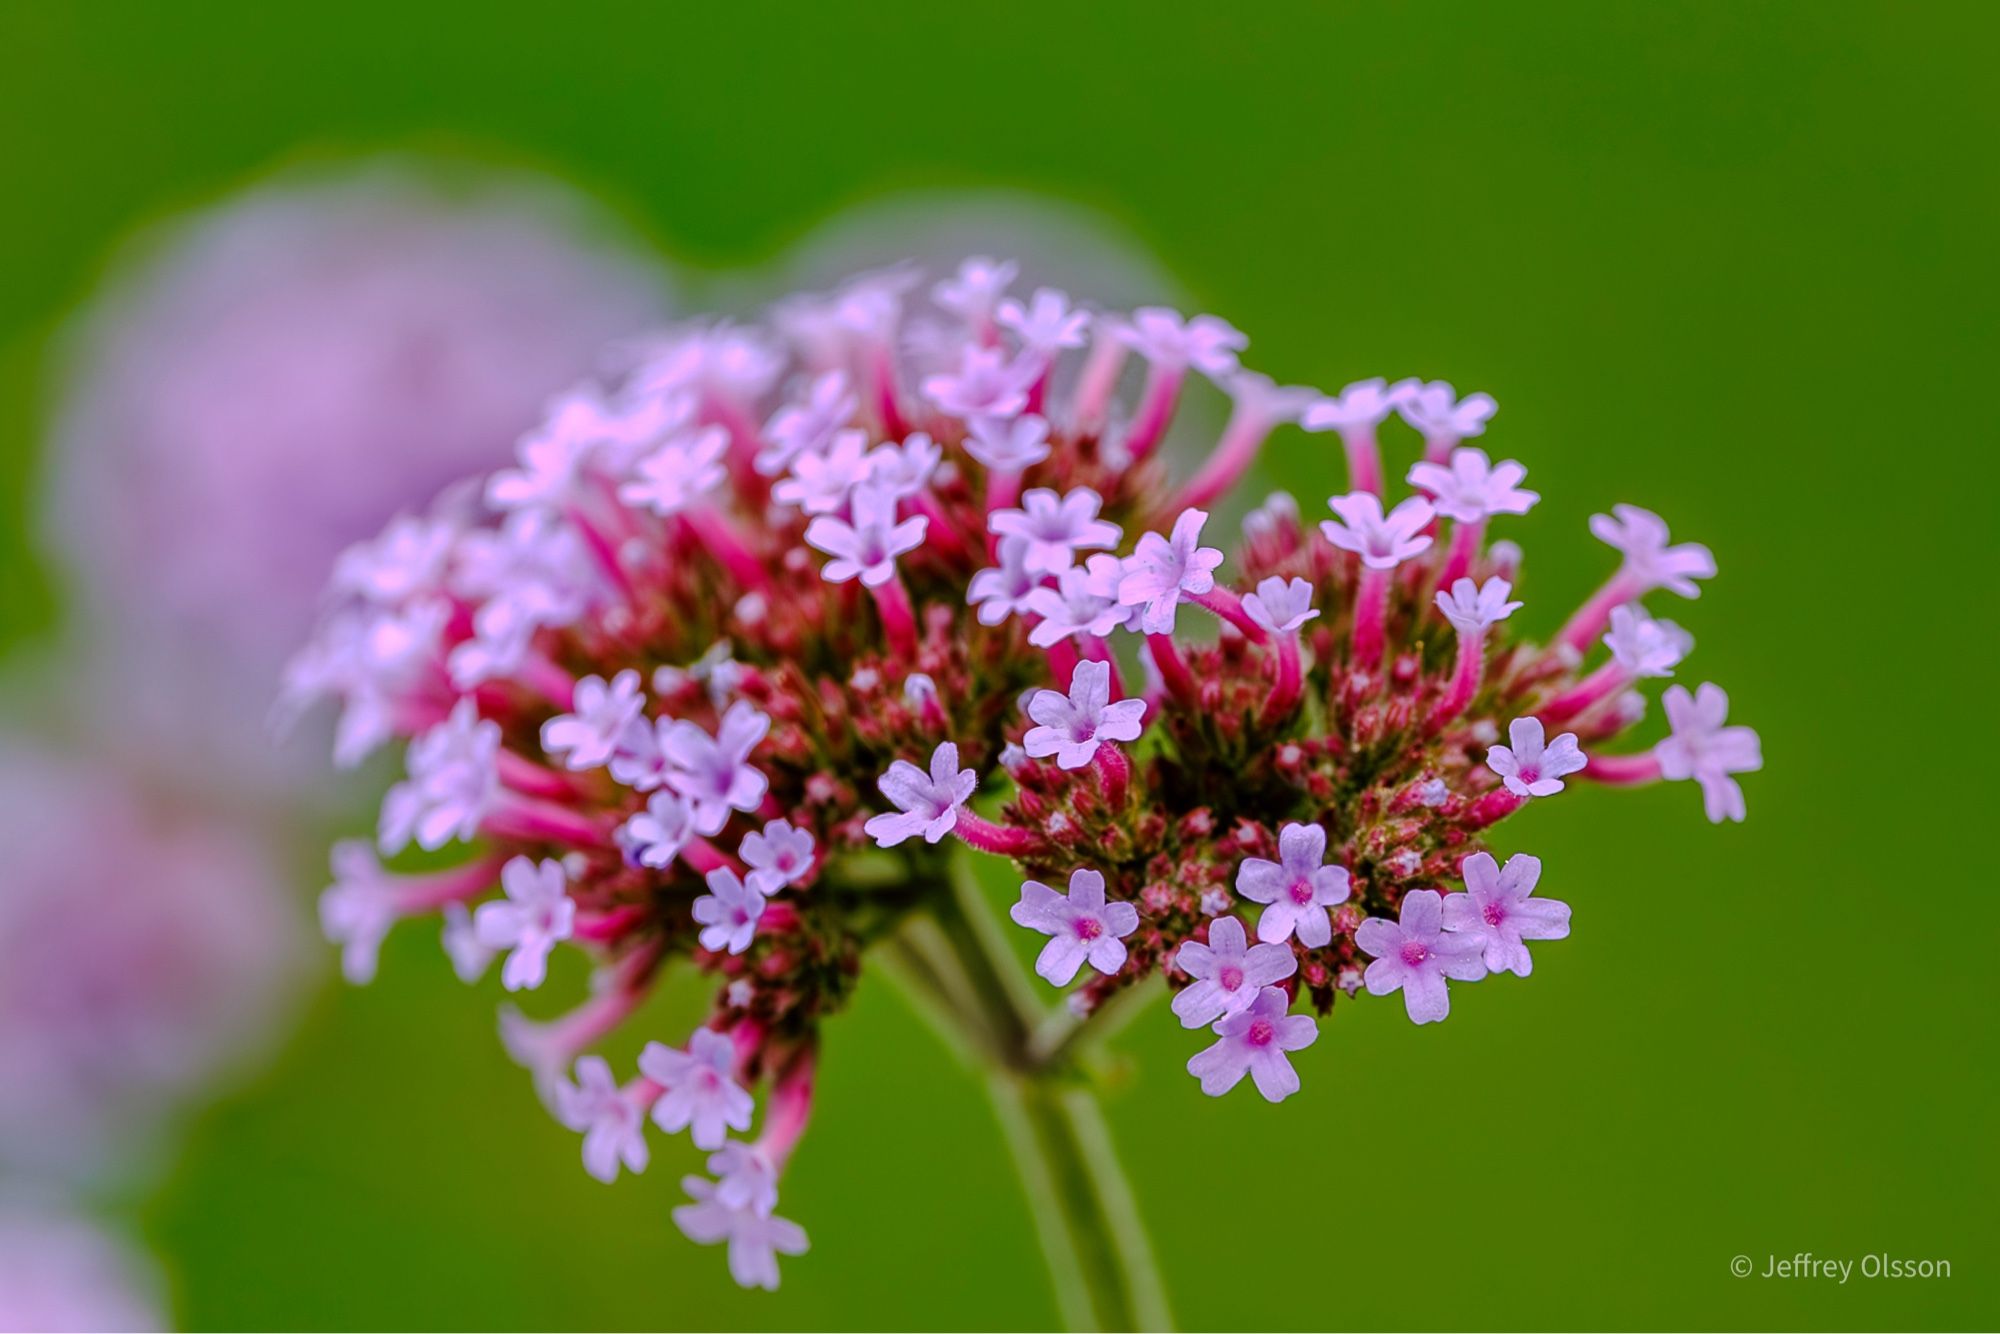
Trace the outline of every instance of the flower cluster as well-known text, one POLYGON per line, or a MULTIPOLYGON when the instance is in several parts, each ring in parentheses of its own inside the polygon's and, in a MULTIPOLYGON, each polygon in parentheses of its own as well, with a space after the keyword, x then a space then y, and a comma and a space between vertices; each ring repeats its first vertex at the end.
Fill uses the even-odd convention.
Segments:
POLYGON ((602 1179, 646 1167, 648 1122, 712 1154, 675 1219, 697 1243, 725 1243, 738 1282, 769 1287, 806 1235, 775 1212, 778 1182, 809 1115, 819 1026, 850 992, 863 952, 936 909, 948 839, 1013 862, 1023 877, 1013 921, 1045 938, 1036 967, 1082 1026, 1115 994, 1160 974, 1184 1026, 1213 1031, 1187 1068, 1210 1095, 1249 1080, 1274 1102, 1299 1088, 1291 1060, 1341 995, 1400 993, 1414 1022, 1445 1018, 1449 983, 1531 971, 1528 943, 1567 935, 1569 907, 1534 895, 1542 865, 1525 854, 1498 865, 1483 843, 1498 820, 1577 781, 1696 780, 1712 820, 1743 815, 1736 775, 1759 765, 1755 733, 1729 725, 1719 688, 1668 689, 1669 738, 1647 752, 1616 750, 1641 710, 1638 682, 1671 674, 1691 643, 1642 605, 1656 589, 1691 597, 1715 568, 1705 547, 1671 544, 1663 521, 1628 505, 1592 525, 1623 557, 1614 577, 1543 647, 1513 634, 1520 550, 1486 528, 1537 503, 1522 466, 1474 448, 1495 404, 1442 383, 1363 381, 1329 397, 1240 369, 1245 336, 1214 316, 1086 311, 1049 288, 1013 296, 1014 266, 975 258, 920 299, 915 273, 883 271, 778 306, 769 327, 699 324, 647 343, 612 380, 568 393, 521 445, 519 462, 433 514, 404 517, 342 560, 323 625, 290 673, 291 699, 338 698, 342 761, 408 736, 407 775, 384 800, 376 847, 342 845, 322 919, 360 981, 393 924, 440 915, 451 960, 470 979, 500 955, 507 990, 535 989, 559 945, 588 955, 601 977, 579 1009, 539 1024, 507 1011, 502 1033, 602 1179), (1252 512, 1234 560, 1211 544, 1208 511, 1282 424, 1340 434, 1350 485, 1315 526, 1283 495, 1252 512), (717 978, 712 1016, 677 1046, 653 1042, 623 1082, 590 1048, 629 1019, 675 958, 717 978), (1176 482, 1161 447, 1194 377, 1229 393, 1235 408, 1206 461, 1176 482), (1424 438, 1405 495, 1389 494, 1376 428, 1397 413, 1424 438), (449 869, 395 873, 376 856, 463 843, 472 849, 449 869))

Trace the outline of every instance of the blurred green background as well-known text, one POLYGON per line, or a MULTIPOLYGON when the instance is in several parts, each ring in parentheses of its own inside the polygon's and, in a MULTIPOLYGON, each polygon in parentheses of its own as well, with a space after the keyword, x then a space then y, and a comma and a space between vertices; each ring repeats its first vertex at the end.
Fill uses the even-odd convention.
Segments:
MULTIPOLYGON (((1700 643, 1683 676, 1720 681, 1766 743, 1744 827, 1710 828, 1693 787, 1575 792, 1508 825, 1577 914, 1573 938, 1538 951, 1536 977, 1458 989, 1450 1022, 1414 1030, 1394 1003, 1344 1005, 1300 1064, 1307 1091, 1282 1106, 1203 1098, 1180 1067, 1194 1047, 1160 1006, 1126 1032, 1129 1079, 1109 1111, 1188 1327, 1990 1327, 1999 1317, 1991 838, 1993 452, 1994 25, 1992 7, 1827 4, 1253 5, 341 5, 331 11, 209 1, 199 6, 6 4, 0 94, 0 489, 7 637, 29 640, 58 615, 52 582, 26 552, 42 341, 129 227, 303 152, 453 145, 549 168, 604 193, 676 259, 713 267, 760 263, 845 205, 906 187, 1015 187, 1086 205, 1138 237, 1197 302, 1250 332, 1254 367, 1328 388, 1370 373, 1439 375, 1499 397, 1492 447, 1528 462, 1545 503, 1508 529, 1528 550, 1525 615, 1547 632, 1609 567, 1583 520, 1616 500, 1643 502, 1716 551, 1723 572, 1700 602, 1671 608, 1700 643), (1833 1283, 1732 1278, 1731 1256, 1948 1258, 1950 1280, 1833 1283), (1252 1211, 1251 1176, 1290 1189, 1281 1212, 1252 1211)), ((372 988, 325 987, 288 1054, 250 1089, 205 1117, 163 1190, 130 1201, 130 1216, 171 1265, 178 1319, 194 1327, 1041 1327, 1055 1320, 1026 1216, 978 1086, 883 984, 829 1030, 817 1121, 787 1183, 786 1209, 814 1238, 775 1296, 740 1293, 666 1218, 693 1153, 659 1142, 647 1176, 601 1187, 492 1041, 491 995, 469 998, 416 929, 394 938, 372 988)), ((1316 499, 1340 475, 1322 437, 1275 441, 1266 476, 1316 499)))

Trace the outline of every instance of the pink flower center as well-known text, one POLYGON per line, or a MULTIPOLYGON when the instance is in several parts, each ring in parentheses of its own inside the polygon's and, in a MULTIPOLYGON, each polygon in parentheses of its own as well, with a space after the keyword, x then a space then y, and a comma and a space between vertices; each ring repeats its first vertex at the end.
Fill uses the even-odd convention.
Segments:
POLYGON ((1315 889, 1310 879, 1302 878, 1293 882, 1289 888, 1289 895, 1293 902, 1301 907, 1313 904, 1315 897, 1315 889))
POLYGON ((1217 982, 1224 990, 1233 992, 1239 989, 1244 981, 1244 973, 1240 967, 1229 965, 1220 969, 1217 978, 1217 982))
POLYGON ((1400 949, 1400 957, 1405 965, 1413 967, 1423 964, 1430 956, 1430 951, 1425 945, 1417 941, 1411 940, 1404 943, 1400 949))
POLYGON ((1246 1031, 1244 1038, 1245 1042, 1254 1047, 1263 1047, 1269 1045, 1275 1037, 1275 1026, 1267 1019, 1260 1018, 1253 1021, 1246 1031))
POLYGON ((1519 767, 1517 777, 1525 784, 1531 785, 1538 781, 1540 777, 1539 765, 1523 765, 1519 767))
POLYGON ((1076 933, 1079 938, 1087 941, 1099 938, 1103 932, 1103 925, 1099 919, 1089 916, 1077 918, 1074 925, 1076 933))
POLYGON ((1506 920, 1506 913, 1503 906, 1498 903, 1489 903, 1483 907, 1482 916, 1488 926, 1499 926, 1506 920))

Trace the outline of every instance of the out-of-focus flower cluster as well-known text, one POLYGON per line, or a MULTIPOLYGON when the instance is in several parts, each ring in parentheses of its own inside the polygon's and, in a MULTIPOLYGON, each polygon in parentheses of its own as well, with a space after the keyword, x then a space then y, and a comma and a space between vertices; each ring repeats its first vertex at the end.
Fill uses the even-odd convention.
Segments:
POLYGON ((469 980, 498 959, 508 990, 534 989, 559 946, 590 955, 600 980, 581 1008, 540 1023, 507 1012, 502 1032, 602 1179, 646 1166, 648 1122, 713 1154, 675 1218, 694 1241, 726 1244, 737 1281, 766 1287, 806 1236, 775 1212, 778 1180, 807 1122, 819 1027, 852 989, 863 952, 937 895, 949 837, 1022 869, 1014 921, 1045 938, 1036 968, 1084 1023, 1114 993, 1161 975, 1183 1025, 1207 1032, 1187 1069, 1215 1096, 1244 1080, 1274 1102, 1299 1087, 1289 1054, 1311 1043, 1338 996, 1398 994, 1418 1024, 1447 1016, 1451 983, 1531 970, 1529 943, 1567 936, 1570 908, 1537 894, 1542 864, 1524 854, 1500 864, 1483 845, 1497 821, 1575 781, 1695 780, 1711 819, 1742 817, 1736 774, 1759 766, 1756 734, 1729 724, 1719 688, 1667 688, 1668 741, 1621 751, 1646 679, 1672 676, 1691 641, 1642 602, 1658 590, 1692 598, 1715 565, 1648 511, 1621 505, 1592 526, 1621 556, 1615 574, 1545 647, 1513 633, 1521 550, 1487 530, 1537 503, 1522 466, 1475 448, 1495 404, 1442 383, 1363 381, 1329 397, 1241 369, 1246 337, 1215 316, 1089 311, 1049 288, 1016 293, 1014 265, 976 258, 926 289, 910 270, 865 273, 836 292, 783 301, 765 326, 697 324, 657 339, 611 379, 566 393, 520 445, 516 465, 342 556, 322 626, 289 672, 290 703, 337 699, 341 764, 408 737, 407 776, 386 794, 375 841, 341 844, 320 909, 353 980, 368 979, 383 935, 407 917, 441 920, 445 951, 469 980), (1212 544, 1208 511, 1284 423, 1339 435, 1348 481, 1317 524, 1279 495, 1251 514, 1234 558, 1212 544), (652 1043, 622 1080, 591 1048, 630 1017, 676 958, 716 977, 712 1016, 684 1040, 652 1043), (1213 451, 1184 479, 1170 476, 1161 448, 1191 376, 1220 385, 1235 405, 1213 451), (1375 428, 1396 413, 1424 436, 1424 457, 1389 487, 1375 428), (465 843, 449 869, 404 873, 379 859, 465 843))

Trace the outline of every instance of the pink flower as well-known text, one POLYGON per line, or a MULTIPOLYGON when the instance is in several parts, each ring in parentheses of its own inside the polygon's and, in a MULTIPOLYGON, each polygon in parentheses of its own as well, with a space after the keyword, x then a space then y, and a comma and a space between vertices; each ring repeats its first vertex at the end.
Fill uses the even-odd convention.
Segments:
POLYGON ((1378 496, 1364 490, 1327 501, 1337 518, 1321 522, 1321 531, 1332 545, 1357 555, 1369 569, 1388 570, 1431 547, 1432 538, 1423 531, 1434 519, 1434 509, 1428 501, 1414 497, 1403 500, 1385 517, 1378 496))
POLYGON ((334 843, 330 857, 334 883, 323 890, 317 903, 321 930, 329 942, 342 946, 341 964, 343 976, 350 984, 365 985, 376 977, 380 945, 400 916, 393 877, 383 871, 373 849, 365 840, 349 839, 334 843))
POLYGON ((769 1216, 774 1210, 778 1199, 777 1184, 778 1171, 768 1154, 756 1146, 731 1140, 708 1158, 707 1168, 717 1179, 714 1197, 717 1202, 729 1209, 747 1209, 761 1216, 769 1216))
POLYGON ((1219 1040, 1190 1059, 1186 1067, 1209 1097, 1218 1097, 1232 1090, 1248 1073, 1260 1095, 1276 1104, 1300 1089, 1300 1082, 1287 1053, 1311 1046, 1317 1037, 1317 1027, 1309 1015, 1287 1015, 1288 1003, 1284 992, 1275 986, 1263 987, 1248 1006, 1223 1018, 1214 1028, 1219 1040))
POLYGON ((1008 287, 1018 275, 1018 265, 1012 261, 997 261, 984 256, 974 256, 962 261, 954 277, 934 284, 931 295, 938 306, 958 316, 970 326, 979 327, 991 319, 996 305, 1000 303, 1008 287))
POLYGON ((896 760, 877 782, 880 792, 896 806, 901 814, 880 814, 866 821, 865 831, 881 847, 892 847, 921 833, 927 843, 936 844, 957 825, 959 811, 979 786, 973 769, 960 769, 957 744, 945 741, 935 748, 929 774, 906 760, 896 760))
POLYGON ((1624 554, 1624 571, 1645 588, 1664 588, 1686 598, 1698 598, 1700 589, 1694 580, 1714 577, 1717 568, 1709 548, 1699 544, 1669 545, 1668 527, 1658 515, 1636 506, 1621 504, 1613 506, 1613 516, 1593 515, 1589 527, 1598 538, 1624 554))
POLYGON ((942 451, 926 432, 912 432, 901 444, 886 443, 875 448, 868 456, 867 485, 896 501, 918 496, 929 486, 931 478, 942 460, 942 451))
POLYGON ((1032 413, 1009 419, 975 418, 964 447, 975 460, 992 471, 1006 473, 1019 473, 1046 460, 1050 453, 1048 445, 1049 425, 1045 419, 1032 413))
POLYGON ((445 720, 412 742, 407 757, 408 779, 392 787, 382 803, 378 839, 384 853, 398 852, 414 839, 420 848, 433 851, 456 839, 471 839, 498 794, 497 757, 500 745, 500 725, 480 718, 473 700, 463 697, 445 720))
POLYGON ((1651 618, 1637 602, 1615 607, 1610 613, 1610 627, 1603 640, 1617 666, 1634 678, 1654 678, 1671 677, 1674 669, 1693 647, 1693 636, 1672 621, 1651 618))
POLYGON ((1329 909, 1347 900, 1350 892, 1350 875, 1344 867, 1324 864, 1327 837, 1325 829, 1317 824, 1289 823, 1279 832, 1279 861, 1248 857, 1239 867, 1235 887, 1245 898, 1268 905, 1259 918, 1258 937, 1267 944, 1289 940, 1295 932, 1300 943, 1310 948, 1324 947, 1331 941, 1332 927, 1329 909))
POLYGON ((776 1255, 802 1255, 808 1250, 808 1235, 795 1222, 746 1207, 732 1207, 723 1203, 716 1185, 703 1177, 687 1176, 681 1183, 694 1202, 673 1209, 674 1221, 689 1239, 704 1246, 727 1242, 730 1276, 742 1287, 776 1290, 780 1284, 776 1255))
POLYGON ((1440 591, 1433 596, 1435 604, 1451 625, 1462 635, 1479 633, 1504 620, 1524 604, 1517 601, 1507 601, 1512 586, 1505 579, 1495 576, 1478 585, 1468 578, 1455 579, 1449 592, 1440 591))
POLYGON ((607 765, 628 727, 638 719, 645 705, 638 671, 625 668, 607 684, 601 676, 585 676, 577 682, 571 712, 545 720, 540 732, 543 750, 572 770, 589 770, 607 765))
POLYGON ((753 943, 765 906, 765 896, 757 886, 766 882, 759 879, 756 885, 746 885, 731 867, 716 867, 705 874, 709 893, 694 899, 692 916, 702 927, 698 937, 702 948, 720 953, 741 954, 753 943))
POLYGON ((1421 460, 1412 466, 1407 477, 1411 485, 1430 494, 1436 513, 1459 522, 1478 523, 1496 514, 1524 514, 1540 499, 1537 493, 1519 488, 1526 475, 1526 468, 1511 459, 1494 466, 1483 450, 1468 447, 1453 450, 1448 466, 1421 460))
POLYGON ((1027 391, 1044 369, 1039 358, 1029 354, 1011 359, 1000 349, 968 344, 961 351, 957 373, 927 376, 922 382, 923 393, 945 413, 962 418, 1010 418, 1021 413, 1027 405, 1027 391))
POLYGON ((696 831, 705 836, 720 832, 731 810, 752 812, 761 805, 769 785, 764 774, 748 760, 769 729, 770 718, 746 702, 738 701, 727 709, 713 738, 692 722, 676 721, 662 732, 662 750, 671 767, 667 780, 687 802, 696 831))
POLYGON ((1103 742, 1135 742, 1141 734, 1147 704, 1139 698, 1110 702, 1110 666, 1103 662, 1088 660, 1077 663, 1067 695, 1053 690, 1036 691, 1026 709, 1037 725, 1027 732, 1022 741, 1028 755, 1035 758, 1055 756, 1060 769, 1076 770, 1090 763, 1103 742))
POLYGON ((473 914, 474 933, 479 943, 490 950, 511 950, 502 968, 502 983, 507 990, 534 989, 545 980, 547 956, 556 944, 571 937, 575 907, 567 892, 567 877, 561 862, 551 859, 536 860, 518 855, 501 867, 501 882, 505 899, 481 904, 473 914))
POLYGON ((687 803, 675 793, 655 790, 648 799, 646 807, 621 826, 621 843, 639 864, 654 869, 664 869, 672 864, 689 841, 696 836, 687 803))
POLYGON ((661 1130, 671 1135, 691 1127, 694 1146, 709 1151, 721 1148, 729 1130, 746 1131, 751 1124, 755 1105, 751 1095, 734 1081, 735 1052, 728 1036, 705 1027, 692 1033, 686 1051, 670 1048, 656 1041, 647 1043, 637 1060, 640 1072, 665 1090, 653 1107, 652 1118, 661 1130))
POLYGON ((997 511, 988 518, 991 532, 1004 538, 1015 537, 1026 543, 1021 555, 1022 569, 1033 574, 1058 575, 1072 565, 1077 550, 1115 547, 1122 535, 1119 526, 1097 518, 1103 500, 1096 491, 1081 486, 1063 495, 1046 488, 1033 488, 1022 496, 1022 508, 997 511))
POLYGON ((1186 1028, 1201 1028, 1248 1008, 1263 989, 1293 975, 1298 964, 1293 950, 1284 944, 1266 943, 1246 947, 1246 934, 1240 919, 1222 915, 1210 922, 1207 943, 1190 940, 1181 945, 1176 956, 1176 965, 1197 980, 1175 996, 1171 1007, 1186 1028))
POLYGON ((1371 429, 1395 411, 1403 398, 1416 389, 1418 381, 1402 380, 1391 386, 1381 376, 1348 384, 1337 396, 1322 399, 1305 410, 1300 424, 1308 431, 1371 429))
POLYGON ((720 426, 707 426, 667 440, 638 461, 635 479, 621 484, 617 492, 622 503, 664 516, 676 515, 705 496, 723 481, 725 474, 721 461, 729 438, 720 426))
POLYGON ((581 1056, 575 1064, 576 1083, 563 1080, 554 1087, 553 1098, 556 1117, 566 1128, 583 1134, 582 1153, 585 1170, 597 1180, 608 1183, 616 1180, 621 1164, 634 1174, 643 1172, 649 1161, 649 1150, 644 1135, 644 1112, 619 1086, 602 1056, 581 1056))
POLYGON ((1051 937, 1038 956, 1035 971, 1054 986, 1068 985, 1086 961, 1100 974, 1112 975, 1125 965, 1128 950, 1121 939, 1139 927, 1138 911, 1131 903, 1106 900, 1104 876, 1095 870, 1077 869, 1070 876, 1067 896, 1035 881, 1023 882, 1020 899, 1009 912, 1016 923, 1051 937))
POLYGON ((1431 890, 1413 890, 1403 895, 1398 922, 1372 917, 1362 922, 1354 934, 1357 947, 1374 957, 1363 976, 1369 994, 1381 997, 1402 990, 1410 1020, 1419 1024, 1443 1020, 1449 1013, 1448 979, 1474 982, 1486 976, 1482 938, 1445 934, 1441 921, 1441 894, 1431 890))
POLYGON ((1124 574, 1124 564, 1113 555, 1099 553, 1091 555, 1085 565, 1068 568, 1059 576, 1056 588, 1040 584, 1029 589, 1024 600, 1025 609, 1042 619, 1029 634, 1029 642, 1038 647, 1050 647, 1067 638, 1102 638, 1128 623, 1132 613, 1119 600, 1118 593, 1124 574))
POLYGON ((1460 869, 1467 891, 1444 896, 1440 918, 1445 931, 1483 941, 1485 966, 1492 972, 1509 972, 1525 977, 1532 972, 1532 960, 1524 941, 1562 939, 1568 937, 1571 909, 1563 902, 1530 897, 1542 871, 1539 859, 1527 854, 1515 854, 1501 869, 1491 854, 1480 851, 1464 859, 1460 869))
POLYGON ((1117 326, 1117 337, 1156 366, 1175 369, 1191 366, 1206 375, 1217 378, 1238 368, 1237 353, 1247 347, 1248 338, 1226 322, 1212 315, 1199 315, 1186 320, 1176 311, 1162 307, 1145 307, 1135 310, 1128 321, 1117 326))
POLYGON ((1509 726, 1510 745, 1496 745, 1488 751, 1487 766, 1501 777, 1507 790, 1520 797, 1544 797, 1563 790, 1562 777, 1585 768, 1587 760, 1580 750, 1574 733, 1563 733, 1546 746, 1543 724, 1535 717, 1513 719, 1509 726))
POLYGON ((1288 580, 1273 575, 1260 581, 1256 590, 1243 596, 1244 610, 1255 622, 1274 634, 1296 632, 1305 622, 1321 614, 1312 606, 1313 588, 1308 581, 1296 577, 1288 580))
POLYGON ((1002 537, 997 545, 998 565, 975 573, 969 581, 967 598, 968 604, 976 607, 979 621, 988 626, 1002 624, 1009 616, 1033 610, 1034 591, 1042 587, 1042 575, 1027 569, 1026 558, 1031 544, 1027 538, 1002 537))
POLYGON ((751 868, 747 881, 751 888, 766 896, 773 895, 785 886, 802 883, 811 876, 815 866, 813 836, 809 831, 795 827, 788 821, 780 819, 767 822, 761 832, 753 831, 744 836, 739 849, 741 860, 751 868))
POLYGON ((781 503, 795 506, 812 515, 833 515, 848 505, 851 494, 868 479, 872 468, 866 433, 858 430, 841 430, 835 434, 831 444, 823 450, 802 452, 793 459, 791 475, 777 482, 772 491, 773 498, 781 503))
POLYGON ((1052 358, 1058 351, 1084 346, 1090 316, 1072 308, 1066 293, 1045 287, 1036 289, 1027 307, 1010 298, 999 302, 995 318, 999 324, 1015 333, 1025 351, 1042 358, 1052 358))
POLYGON ((1494 400, 1484 393, 1474 393, 1460 401, 1453 386, 1444 380, 1413 385, 1405 390, 1395 407, 1407 423, 1431 441, 1454 441, 1483 434, 1486 423, 1497 410, 1494 400))
POLYGON ((859 406, 844 370, 830 370, 816 377, 805 400, 792 402, 775 413, 765 427, 763 445, 752 462, 762 476, 776 477, 791 469, 800 456, 820 453, 853 418, 859 406))
POLYGON ((1712 823, 1744 820, 1746 811, 1742 790, 1731 774, 1756 771, 1763 767, 1758 733, 1746 726, 1725 726, 1729 701, 1721 687, 1705 682, 1692 695, 1680 684, 1668 687, 1662 699, 1672 734, 1657 745, 1654 752, 1662 776, 1671 780, 1695 779, 1702 788, 1706 813, 1712 823))
POLYGON ((929 519, 920 515, 896 522, 896 502, 891 494, 868 485, 857 489, 852 498, 852 521, 825 516, 814 519, 805 531, 805 541, 832 558, 822 567, 822 576, 830 583, 842 583, 858 577, 864 586, 875 588, 887 584, 896 574, 895 557, 923 546, 929 519))
POLYGON ((1224 558, 1220 549, 1200 547, 1200 535, 1208 516, 1202 509, 1187 509, 1176 519, 1170 539, 1151 532, 1141 535, 1134 555, 1126 560, 1118 598, 1123 605, 1139 607, 1140 626, 1147 634, 1172 634, 1179 605, 1184 597, 1206 594, 1215 588, 1214 571, 1224 558))

